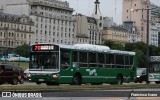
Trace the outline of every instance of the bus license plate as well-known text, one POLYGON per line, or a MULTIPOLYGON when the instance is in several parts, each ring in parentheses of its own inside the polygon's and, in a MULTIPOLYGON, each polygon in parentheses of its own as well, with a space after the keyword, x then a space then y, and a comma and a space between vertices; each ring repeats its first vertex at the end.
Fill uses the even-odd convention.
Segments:
POLYGON ((39 81, 44 81, 44 79, 39 79, 39 81))

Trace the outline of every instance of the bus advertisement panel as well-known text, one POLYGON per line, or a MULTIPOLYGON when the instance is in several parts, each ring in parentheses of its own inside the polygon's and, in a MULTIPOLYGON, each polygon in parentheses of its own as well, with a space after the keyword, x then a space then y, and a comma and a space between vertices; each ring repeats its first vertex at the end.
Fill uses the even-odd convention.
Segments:
POLYGON ((73 84, 80 85, 86 83, 97 84, 106 83, 117 84, 121 84, 124 82, 130 82, 135 80, 136 74, 137 61, 136 54, 135 52, 122 51, 116 50, 111 50, 109 47, 105 46, 86 44, 65 45, 45 44, 36 44, 38 45, 33 45, 31 46, 30 59, 30 65, 29 67, 30 73, 28 76, 30 81, 36 82, 37 84, 46 83, 47 85, 58 84, 73 84))

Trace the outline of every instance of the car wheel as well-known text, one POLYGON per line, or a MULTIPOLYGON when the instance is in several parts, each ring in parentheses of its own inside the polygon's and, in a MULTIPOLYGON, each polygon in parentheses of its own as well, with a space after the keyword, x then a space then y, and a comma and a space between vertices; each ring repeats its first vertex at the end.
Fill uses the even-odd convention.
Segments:
POLYGON ((18 84, 18 80, 19 79, 15 78, 13 79, 11 84, 13 85, 17 85, 18 84))
POLYGON ((21 84, 25 83, 24 82, 24 78, 20 78, 22 79, 18 82, 21 84))

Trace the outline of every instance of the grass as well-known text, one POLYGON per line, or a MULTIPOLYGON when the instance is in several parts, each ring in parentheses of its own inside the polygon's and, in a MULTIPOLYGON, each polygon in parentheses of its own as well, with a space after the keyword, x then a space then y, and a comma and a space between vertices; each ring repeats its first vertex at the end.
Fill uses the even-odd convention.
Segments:
POLYGON ((126 85, 83 85, 79 86, 73 85, 64 85, 54 86, 38 85, 23 85, 19 86, 21 85, 13 86, 0 86, 0 91, 5 91, 3 90, 10 91, 18 91, 16 90, 23 91, 21 90, 25 91, 23 90, 28 91, 39 91, 54 90, 111 90, 126 89, 149 89, 153 88, 151 89, 156 89, 160 88, 160 85, 158 84, 148 84, 150 85, 144 84, 128 84, 126 85))

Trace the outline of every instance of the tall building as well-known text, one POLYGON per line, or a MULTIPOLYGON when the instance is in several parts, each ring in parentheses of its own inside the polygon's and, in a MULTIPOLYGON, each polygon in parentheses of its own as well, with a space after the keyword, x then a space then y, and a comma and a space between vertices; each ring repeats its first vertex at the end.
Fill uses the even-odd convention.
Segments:
POLYGON ((99 5, 100 7, 100 3, 99 0, 97 0, 93 3, 95 3, 95 9, 92 15, 92 17, 96 19, 97 29, 97 33, 91 33, 90 31, 90 37, 93 36, 91 37, 95 36, 95 40, 90 39, 90 42, 97 41, 99 45, 100 43, 101 45, 102 39, 101 41, 102 36, 103 26, 103 17, 101 13, 100 9, 99 5))
POLYGON ((154 5, 156 4, 151 4, 151 20, 154 21, 158 18, 159 19, 160 19, 160 15, 159 17, 160 13, 160 6, 154 5))
POLYGON ((99 0, 97 0, 93 3, 95 3, 95 9, 92 15, 92 17, 90 17, 83 15, 79 14, 74 17, 77 19, 77 32, 76 39, 77 37, 76 43, 82 43, 97 44, 101 44, 102 33, 103 27, 103 19, 100 11, 99 4, 100 4, 99 0))
MULTIPOLYGON (((122 17, 122 21, 133 21, 133 26, 135 26, 140 34, 141 41, 145 42, 146 44, 147 40, 147 33, 146 35, 147 31, 147 10, 144 10, 132 11, 129 9, 146 9, 150 8, 150 0, 123 0, 123 4, 122 17)), ((150 13, 149 16, 150 18, 150 13)))
POLYGON ((23 14, 30 15, 30 16, 33 20, 35 23, 35 36, 34 43, 50 43, 67 44, 74 44, 76 29, 76 19, 72 16, 73 10, 74 9, 69 7, 69 3, 67 1, 55 0, 11 0, 15 2, 9 3, 10 0, 4 0, 7 1, 3 4, 7 4, 5 8, 7 9, 6 12, 8 13, 23 14))
POLYGON ((3 52, 7 50, 11 51, 18 46, 25 44, 32 44, 32 39, 33 41, 35 37, 34 32, 34 23, 30 17, 25 15, 20 16, 18 15, 8 14, 1 12, 0 13, 0 51, 3 52))
POLYGON ((103 27, 108 27, 115 26, 116 25, 113 20, 113 17, 103 17, 103 27))
POLYGON ((127 21, 123 22, 124 29, 125 27, 128 31, 128 42, 133 43, 137 42, 141 40, 140 38, 140 34, 138 32, 137 27, 133 26, 133 22, 131 21, 127 21))
POLYGON ((77 33, 76 37, 77 39, 76 43, 82 43, 95 44, 99 44, 101 43, 100 39, 101 40, 100 38, 99 31, 96 20, 95 18, 86 16, 84 15, 79 14, 75 16, 77 20, 77 33))
POLYGON ((152 24, 150 31, 150 39, 149 37, 150 41, 149 39, 150 43, 148 44, 158 46, 158 34, 159 32, 158 27, 160 27, 160 24, 156 23, 157 24, 152 24))
POLYGON ((126 45, 124 44, 128 42, 128 30, 126 28, 118 26, 112 26, 110 27, 105 27, 103 30, 102 41, 104 42, 106 40, 111 40, 117 43, 121 43, 122 45, 126 45))

